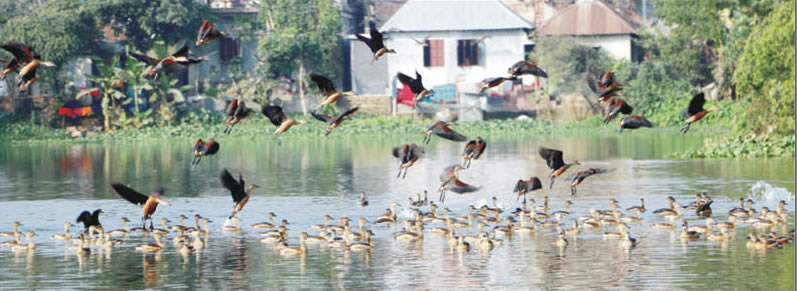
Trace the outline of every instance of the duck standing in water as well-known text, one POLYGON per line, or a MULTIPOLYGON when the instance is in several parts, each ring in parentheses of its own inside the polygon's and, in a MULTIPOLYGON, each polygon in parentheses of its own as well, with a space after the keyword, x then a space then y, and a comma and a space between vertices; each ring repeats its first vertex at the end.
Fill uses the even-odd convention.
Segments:
POLYGON ((168 201, 161 199, 161 195, 165 192, 163 188, 161 188, 149 196, 140 193, 120 183, 117 182, 112 184, 112 187, 121 197, 130 202, 137 205, 142 205, 142 221, 144 230, 147 231, 146 226, 146 219, 150 220, 150 230, 153 230, 153 223, 151 217, 156 210, 158 204, 168 205, 168 201))

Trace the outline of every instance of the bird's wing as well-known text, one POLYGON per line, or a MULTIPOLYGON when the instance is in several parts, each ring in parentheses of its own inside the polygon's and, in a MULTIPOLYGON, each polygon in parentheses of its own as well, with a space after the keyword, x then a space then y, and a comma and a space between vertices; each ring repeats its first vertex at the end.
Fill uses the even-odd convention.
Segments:
POLYGON ((469 154, 472 153, 475 149, 476 145, 476 141, 475 140, 471 140, 466 143, 463 153, 465 154, 469 154))
POLYGON ((559 150, 544 147, 540 147, 538 151, 541 157, 545 160, 548 167, 554 170, 558 169, 564 165, 563 158, 563 152, 559 150))
POLYGON ((477 159, 485 152, 487 144, 485 140, 484 142, 482 139, 482 141, 476 144, 476 154, 472 157, 475 159, 477 159))
POLYGON ((356 34, 356 36, 359 40, 363 42, 370 48, 372 52, 376 52, 377 50, 378 49, 374 49, 373 40, 359 34, 356 34))
POLYGON ((385 47, 384 46, 383 39, 383 35, 377 30, 373 28, 370 32, 371 39, 374 46, 374 50, 378 50, 385 47))
POLYGON ((402 84, 410 86, 414 81, 414 79, 400 72, 397 75, 397 77, 402 84))
POLYGON ((226 116, 230 116, 230 117, 234 116, 237 111, 238 108, 239 98, 234 98, 228 106, 225 112, 226 116))
POLYGON ((525 184, 525 180, 524 182, 521 178, 521 180, 518 180, 514 188, 513 192, 518 192, 522 191, 526 188, 525 184))
POLYGON ((416 77, 415 82, 411 83, 410 83, 413 93, 417 94, 423 91, 425 88, 422 81, 422 77, 416 70, 416 77))
POLYGON ((238 181, 225 169, 223 169, 220 176, 221 181, 223 186, 230 191, 234 202, 239 202, 245 197, 245 193, 243 189, 244 185, 238 181))
POLYGON ((346 111, 339 115, 335 118, 334 122, 339 122, 346 118, 360 109, 358 108, 360 107, 356 106, 346 111))
POLYGON ((415 144, 411 144, 409 150, 411 158, 412 157, 419 157, 423 154, 425 153, 424 148, 415 144))
POLYGON ((444 169, 442 173, 440 175, 440 180, 441 182, 445 182, 449 181, 454 178, 456 178, 456 176, 454 172, 454 170, 457 165, 453 165, 444 169))
POLYGON ((532 191, 539 189, 543 188, 542 187, 541 181, 536 177, 531 177, 533 178, 529 181, 531 185, 530 189, 527 190, 532 191))
POLYGON ((77 216, 76 222, 83 222, 85 226, 86 225, 89 225, 91 220, 91 213, 88 211, 82 211, 78 217, 77 216))
POLYGON ((392 149, 392 153, 395 158, 397 158, 401 159, 404 154, 404 152, 403 150, 406 145, 400 145, 402 146, 395 147, 392 149))
POLYGON ((625 102, 624 100, 619 109, 620 112, 627 115, 632 113, 633 109, 626 101, 625 102))
POLYGON ((280 106, 270 105, 263 106, 261 111, 264 115, 268 117, 272 124, 276 126, 280 126, 283 121, 287 118, 280 106))
POLYGON ((688 109, 688 113, 690 117, 691 116, 694 115, 703 110, 703 108, 705 101, 705 93, 701 92, 697 94, 691 99, 688 109))
POLYGON ((631 116, 629 116, 625 118, 624 119, 624 124, 628 124, 629 126, 633 128, 646 127, 653 127, 653 124, 648 120, 641 116, 635 115, 631 116))
POLYGON ((12 53, 16 59, 20 62, 28 62, 33 57, 32 50, 27 46, 21 43, 17 42, 10 42, 0 47, 12 53))
POLYGON ((130 202, 137 205, 142 205, 148 200, 148 196, 138 192, 135 190, 124 185, 120 183, 116 182, 111 185, 112 187, 121 197, 130 202))
POLYGON ((468 140, 469 139, 465 136, 455 131, 447 126, 440 126, 433 129, 433 132, 437 135, 443 138, 454 141, 463 142, 468 140))
POLYGON ((154 65, 160 62, 160 60, 156 58, 151 57, 141 54, 135 53, 131 53, 131 57, 132 56, 136 59, 149 65, 154 65))
POLYGON ((324 115, 320 113, 316 110, 315 110, 311 112, 311 115, 318 120, 322 122, 331 122, 334 118, 335 117, 331 116, 324 115))
POLYGON ((213 24, 208 21, 209 20, 204 20, 200 28, 198 33, 197 40, 202 40, 212 26, 213 24))
POLYGON ((460 194, 478 191, 480 188, 465 183, 458 179, 454 179, 453 181, 454 182, 449 184, 449 190, 456 193, 460 194))
POLYGON ((311 81, 312 81, 317 84, 317 85, 321 91, 328 95, 336 92, 334 85, 331 80, 321 75, 312 72, 309 74, 311 81))
POLYGON ((610 72, 612 71, 608 71, 602 76, 601 81, 601 86, 602 84, 603 88, 607 88, 609 86, 614 83, 614 73, 610 72))
POLYGON ((173 54, 172 55, 172 56, 177 57, 187 57, 188 55, 188 47, 189 46, 185 45, 173 54))

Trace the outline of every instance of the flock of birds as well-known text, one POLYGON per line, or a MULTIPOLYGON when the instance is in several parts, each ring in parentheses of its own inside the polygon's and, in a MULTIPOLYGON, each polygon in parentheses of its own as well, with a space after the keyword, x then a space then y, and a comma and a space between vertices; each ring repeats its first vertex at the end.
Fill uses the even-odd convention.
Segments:
MULTIPOLYGON (((284 218, 278 225, 274 220, 276 214, 268 212, 268 221, 254 224, 250 228, 260 230, 260 242, 275 245, 276 252, 285 256, 305 255, 312 244, 355 251, 370 251, 374 248, 371 227, 403 225, 403 229, 393 234, 394 240, 415 242, 422 241, 428 233, 445 237, 452 250, 467 252, 474 248, 486 253, 515 235, 533 234, 544 228, 555 229, 558 236, 551 244, 566 248, 569 240, 590 229, 608 239, 617 239, 619 245, 631 249, 640 242, 630 234, 631 225, 643 225, 641 214, 648 211, 642 198, 639 205, 622 210, 616 199, 609 200, 609 209, 590 208, 587 215, 577 217, 571 212, 572 200, 566 200, 564 209, 552 212, 547 195, 539 206, 527 193, 544 188, 539 177, 531 177, 527 180, 519 179, 513 187, 522 206, 511 211, 499 208, 496 196, 492 198, 492 206, 469 207, 466 215, 457 217, 446 207, 438 214, 438 204, 429 200, 426 190, 423 198, 408 199, 413 215, 408 219, 399 219, 396 202, 392 202, 385 212, 371 221, 363 217, 357 220, 357 228, 351 227, 349 217, 339 217, 336 224, 330 224, 333 219, 329 214, 323 217, 324 223, 308 227, 319 232, 315 236, 304 230, 298 236, 298 246, 289 246, 288 223, 284 218), (428 205, 429 212, 421 211, 428 205)), ((153 242, 135 245, 136 250, 149 253, 164 251, 168 247, 165 238, 170 235, 175 249, 183 255, 202 250, 212 232, 209 219, 195 214, 193 227, 186 224, 187 216, 179 215, 179 224, 170 224, 171 220, 161 217, 159 229, 154 226, 153 217, 159 204, 167 205, 162 187, 148 196, 117 181, 110 186, 125 200, 142 207, 141 227, 128 227, 129 219, 122 216, 120 229, 106 230, 100 221, 101 209, 82 212, 75 222, 83 224, 85 230, 74 236, 71 232, 72 222, 64 222, 64 234, 53 235, 51 239, 67 241, 75 254, 82 256, 90 254, 94 248, 107 249, 129 244, 124 239, 138 234, 152 238, 153 242)), ((715 220, 711 207, 713 200, 701 192, 695 200, 685 206, 669 197, 669 206, 651 212, 666 220, 648 223, 651 228, 675 231, 681 223, 680 239, 687 241, 702 238, 712 241, 729 240, 743 224, 752 228, 748 237, 748 247, 761 250, 780 248, 794 239, 794 228, 787 237, 772 232, 775 226, 786 226, 789 219, 783 200, 774 212, 764 207, 758 212, 753 206, 753 201, 741 199, 739 207, 728 210, 728 221, 715 220), (692 210, 698 216, 706 217, 704 225, 687 225, 685 210, 692 210)), ((451 128, 452 121, 435 121, 423 132, 423 143, 427 145, 434 136, 456 142, 466 142, 463 152, 463 163, 446 167, 440 175, 439 203, 444 204, 447 191, 463 194, 477 191, 481 188, 460 181, 459 172, 467 169, 486 152, 487 144, 481 137, 471 140, 451 128)), ((241 174, 236 179, 226 168, 220 174, 221 184, 230 192, 235 206, 221 230, 237 232, 244 228, 236 215, 242 211, 258 185, 246 183, 241 174)), ((35 81, 36 66, 50 64, 41 61, 28 46, 12 42, 1 47, 15 54, 15 59, 8 63, 3 75, 18 69, 26 87, 35 81)), ((605 118, 607 123, 620 114, 630 114, 633 108, 617 95, 623 87, 614 81, 614 75, 608 71, 597 85, 604 90, 598 101, 608 101, 605 118)), ((185 46, 174 54, 162 59, 135 54, 133 56, 149 64, 148 76, 156 77, 161 72, 169 72, 202 60, 188 58, 185 46)), ((539 155, 550 169, 549 188, 571 168, 580 165, 576 160, 566 164, 561 150, 539 147, 539 155)), ((392 149, 392 154, 399 162, 397 179, 406 177, 408 170, 425 154, 423 146, 415 144, 403 144, 392 149)), ((277 105, 263 105, 260 111, 277 127, 274 134, 281 145, 280 135, 295 125, 308 122, 290 118, 277 105)), ((31 252, 35 250, 34 231, 21 232, 19 222, 14 222, 12 231, 0 233, 15 239, 1 244, 18 252, 31 252)), ((522 61, 509 68, 509 76, 485 80, 485 89, 526 74, 547 77, 546 73, 532 62, 522 61)), ((235 125, 251 114, 242 98, 236 98, 227 107, 224 133, 229 134, 235 125)), ((310 77, 325 95, 321 106, 332 104, 341 97, 353 93, 336 90, 330 79, 312 72, 310 77)), ((687 117, 683 132, 715 108, 703 110, 704 95, 695 95, 683 115, 687 117)), ((413 105, 434 92, 424 87, 421 75, 416 72, 415 78, 399 73, 398 78, 416 94, 413 105)), ((221 147, 213 138, 206 142, 199 138, 192 148, 194 156, 192 164, 198 164, 202 157, 216 154, 221 147)), ((371 29, 371 37, 356 36, 371 48, 374 60, 386 53, 396 53, 385 47, 380 32, 371 29)), ((572 198, 577 195, 577 186, 590 176, 606 173, 611 169, 590 168, 576 172, 568 178, 572 198)), ((326 130, 327 136, 355 111, 355 107, 337 116, 324 116, 316 108, 312 115, 318 120, 329 124, 326 130)), ((197 37, 198 46, 223 35, 212 23, 204 21, 197 37)), ((643 116, 629 115, 620 122, 621 130, 653 126, 643 116)), ((370 207, 366 195, 362 193, 356 204, 360 207, 370 207)))

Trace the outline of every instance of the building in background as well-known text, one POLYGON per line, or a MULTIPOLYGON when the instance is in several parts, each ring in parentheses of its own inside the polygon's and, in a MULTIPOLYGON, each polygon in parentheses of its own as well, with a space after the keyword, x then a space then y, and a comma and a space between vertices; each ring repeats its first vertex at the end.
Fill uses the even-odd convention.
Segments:
POLYGON ((537 35, 564 35, 573 36, 582 41, 586 45, 600 48, 606 51, 616 59, 626 59, 637 62, 642 60, 642 51, 633 41, 636 37, 634 24, 627 20, 616 11, 600 1, 594 0, 580 0, 574 4, 562 10, 556 15, 544 22, 537 30, 537 35))

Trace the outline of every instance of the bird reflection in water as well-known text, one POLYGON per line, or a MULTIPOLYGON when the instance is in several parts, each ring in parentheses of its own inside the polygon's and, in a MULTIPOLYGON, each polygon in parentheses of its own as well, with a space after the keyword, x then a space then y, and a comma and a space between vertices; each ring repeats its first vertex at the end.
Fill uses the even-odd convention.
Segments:
POLYGON ((161 252, 159 252, 152 255, 146 255, 142 256, 143 276, 144 281, 147 288, 152 288, 161 285, 160 274, 161 276, 161 263, 162 259, 161 252))

